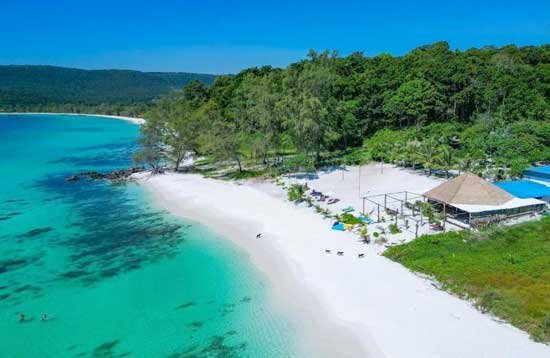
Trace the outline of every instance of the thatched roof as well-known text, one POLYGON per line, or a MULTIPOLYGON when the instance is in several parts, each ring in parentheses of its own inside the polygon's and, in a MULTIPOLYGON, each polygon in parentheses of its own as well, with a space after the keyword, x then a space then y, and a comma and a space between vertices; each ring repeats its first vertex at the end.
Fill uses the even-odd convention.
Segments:
POLYGON ((424 194, 427 198, 448 204, 492 205, 501 205, 513 199, 509 193, 471 173, 465 173, 432 189, 424 194))

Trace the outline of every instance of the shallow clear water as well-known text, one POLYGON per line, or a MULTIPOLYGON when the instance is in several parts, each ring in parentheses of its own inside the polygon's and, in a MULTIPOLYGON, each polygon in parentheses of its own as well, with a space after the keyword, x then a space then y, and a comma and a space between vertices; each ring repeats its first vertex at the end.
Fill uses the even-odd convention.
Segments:
POLYGON ((154 205, 145 192, 135 184, 115 185, 99 181, 65 182, 67 176, 87 170, 106 171, 129 166, 139 127, 123 121, 96 117, 49 116, 31 115, 1 115, 0 123, 0 357, 286 357, 301 356, 297 351, 295 328, 285 316, 269 305, 264 278, 255 271, 244 254, 199 225, 173 217, 154 205), (19 323, 19 313, 26 314, 26 321, 19 323), (43 313, 48 313, 48 321, 40 321, 43 313))

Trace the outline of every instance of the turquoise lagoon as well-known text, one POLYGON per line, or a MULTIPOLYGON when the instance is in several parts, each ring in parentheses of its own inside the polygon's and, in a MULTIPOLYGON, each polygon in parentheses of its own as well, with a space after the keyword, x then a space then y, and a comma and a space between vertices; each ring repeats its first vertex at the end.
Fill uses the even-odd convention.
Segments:
POLYGON ((245 254, 198 224, 173 217, 155 205, 145 192, 136 184, 116 185, 100 181, 66 182, 65 178, 75 173, 91 170, 107 171, 130 166, 139 128, 131 123, 107 118, 52 115, 0 115, 0 357, 299 357, 296 329, 285 314, 270 306, 266 281, 251 265, 245 254), (21 312, 28 318, 23 322, 18 322, 21 312), (45 312, 49 320, 40 320, 45 312))

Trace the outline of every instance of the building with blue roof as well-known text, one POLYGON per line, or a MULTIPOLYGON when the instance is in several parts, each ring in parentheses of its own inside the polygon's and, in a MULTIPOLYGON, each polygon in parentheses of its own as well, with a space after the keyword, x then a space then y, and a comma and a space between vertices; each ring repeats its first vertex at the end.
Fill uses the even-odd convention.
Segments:
POLYGON ((495 185, 516 197, 524 199, 533 198, 545 201, 545 202, 550 203, 550 187, 544 185, 530 180, 517 180, 515 181, 504 181, 495 183, 495 185))
POLYGON ((549 183, 550 185, 550 164, 545 166, 532 167, 523 171, 523 176, 528 179, 540 181, 549 183))

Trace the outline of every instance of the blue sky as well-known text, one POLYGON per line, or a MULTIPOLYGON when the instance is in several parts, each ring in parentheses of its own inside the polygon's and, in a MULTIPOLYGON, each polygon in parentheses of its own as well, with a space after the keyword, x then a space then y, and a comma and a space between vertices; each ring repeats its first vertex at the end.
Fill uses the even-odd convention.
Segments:
POLYGON ((362 51, 369 56, 384 52, 401 55, 416 47, 442 40, 448 41, 452 48, 464 49, 489 45, 501 46, 506 44, 531 45, 550 43, 550 1, 420 1, 387 0, 383 1, 238 1, 110 0, 25 1, 0 0, 0 64, 46 64, 85 68, 121 68, 151 71, 179 71, 213 73, 233 73, 251 66, 270 65, 284 67, 289 63, 303 58, 309 49, 334 49, 345 55, 355 51, 362 51))

